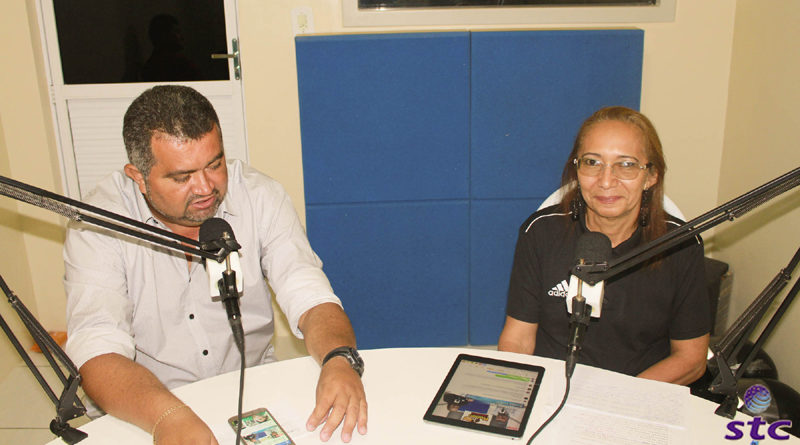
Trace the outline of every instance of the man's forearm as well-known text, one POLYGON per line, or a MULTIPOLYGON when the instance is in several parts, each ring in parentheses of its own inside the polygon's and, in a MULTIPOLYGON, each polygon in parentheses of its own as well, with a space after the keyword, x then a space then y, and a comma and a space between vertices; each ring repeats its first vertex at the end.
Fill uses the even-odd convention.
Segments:
MULTIPOLYGON (((321 423, 325 424, 320 433, 320 439, 327 442, 336 428, 342 423, 341 439, 345 442, 350 442, 353 429, 357 426, 360 434, 367 434, 367 403, 363 385, 358 374, 344 358, 336 357, 322 367, 317 387, 316 404, 307 422, 307 429, 313 432, 321 423)), ((298 325, 304 336, 306 348, 319 364, 331 350, 341 346, 356 346, 354 333, 349 319, 340 306, 334 303, 324 303, 309 310, 301 316, 298 325)))
POLYGON ((324 303, 310 309, 300 318, 299 327, 305 337, 305 345, 309 353, 319 364, 327 353, 339 346, 356 346, 355 336, 349 319, 341 307, 333 303, 324 303))
POLYGON ((182 404, 150 371, 129 359, 118 354, 111 353, 95 357, 86 362, 80 369, 83 387, 88 396, 106 412, 138 426, 148 432, 152 430, 154 424, 163 413, 172 408, 182 404))

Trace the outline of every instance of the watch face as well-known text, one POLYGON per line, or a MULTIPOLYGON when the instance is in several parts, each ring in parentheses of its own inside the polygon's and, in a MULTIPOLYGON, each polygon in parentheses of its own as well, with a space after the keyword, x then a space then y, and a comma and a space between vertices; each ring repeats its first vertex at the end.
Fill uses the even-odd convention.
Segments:
POLYGON ((357 350, 353 348, 348 348, 348 352, 347 356, 354 370, 361 376, 363 372, 364 368, 364 363, 357 350))
POLYGON ((344 346, 335 349, 328 354, 323 361, 323 366, 331 358, 338 356, 342 356, 347 359, 353 369, 361 376, 363 373, 364 367, 364 363, 357 350, 351 347, 344 346))

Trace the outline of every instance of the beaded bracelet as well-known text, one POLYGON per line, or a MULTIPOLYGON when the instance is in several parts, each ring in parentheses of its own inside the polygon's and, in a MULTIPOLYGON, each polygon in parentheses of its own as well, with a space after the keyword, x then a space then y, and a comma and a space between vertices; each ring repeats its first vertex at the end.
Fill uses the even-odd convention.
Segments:
POLYGON ((185 408, 191 408, 185 404, 180 404, 167 409, 160 416, 155 422, 151 432, 151 436, 153 437, 153 441, 154 445, 156 445, 156 438, 155 436, 156 430, 160 423, 170 415, 180 409, 185 408))

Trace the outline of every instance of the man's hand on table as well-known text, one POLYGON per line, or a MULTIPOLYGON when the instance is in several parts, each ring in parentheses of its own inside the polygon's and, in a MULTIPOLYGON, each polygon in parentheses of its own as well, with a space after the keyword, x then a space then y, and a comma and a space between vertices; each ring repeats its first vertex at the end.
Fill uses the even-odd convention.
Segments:
POLYGON ((342 357, 335 357, 327 362, 321 370, 316 392, 316 405, 307 423, 307 430, 314 431, 321 423, 325 424, 320 433, 320 440, 325 441, 329 440, 335 430, 344 419, 341 436, 343 442, 349 442, 352 437, 352 432, 358 424, 358 432, 363 435, 367 433, 367 404, 364 388, 359 376, 352 368, 347 360, 342 357))

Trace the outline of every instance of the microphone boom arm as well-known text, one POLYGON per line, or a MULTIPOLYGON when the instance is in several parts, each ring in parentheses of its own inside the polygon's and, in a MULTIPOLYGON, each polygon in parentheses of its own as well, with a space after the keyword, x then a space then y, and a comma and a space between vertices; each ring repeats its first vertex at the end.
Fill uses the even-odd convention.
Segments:
POLYGON ((738 405, 737 388, 736 382, 740 379, 784 314, 800 290, 800 280, 796 281, 766 325, 742 362, 734 372, 736 358, 759 321, 763 318, 770 306, 777 296, 786 286, 791 279, 791 275, 800 260, 800 248, 798 248, 788 265, 777 274, 759 295, 726 331, 722 338, 716 344, 711 346, 711 350, 714 354, 714 362, 718 370, 717 374, 708 386, 708 392, 724 396, 720 405, 714 413, 729 418, 734 417, 738 405))
POLYGON ((52 211, 74 221, 87 223, 143 240, 185 253, 222 262, 233 249, 230 245, 224 243, 210 244, 200 242, 148 224, 63 196, 5 177, 0 175, 0 194, 52 211))
MULTIPOLYGON (((213 240, 202 242, 78 201, 0 175, 0 194, 52 211, 76 222, 83 222, 185 253, 221 262, 240 247, 235 240, 213 240)), ((76 394, 81 381, 79 371, 63 350, 50 336, 38 321, 11 290, 0 275, 0 288, 39 347, 65 388, 58 397, 33 362, 5 320, 0 315, 0 326, 47 396, 56 406, 56 416, 50 425, 51 431, 70 445, 87 438, 87 434, 70 426, 67 421, 82 416, 87 411, 76 394)))
POLYGON ((732 221, 760 205, 783 193, 800 185, 800 167, 793 170, 702 215, 685 223, 679 227, 668 232, 662 236, 638 247, 618 258, 607 262, 597 263, 588 263, 574 268, 572 273, 592 285, 616 275, 632 267, 636 266, 701 233, 726 221, 732 221))
MULTIPOLYGON (((782 269, 726 332, 718 343, 711 346, 719 371, 708 388, 710 392, 725 396, 715 413, 733 419, 737 407, 736 384, 800 290, 800 280, 796 282, 762 331, 745 359, 734 373, 735 359, 749 336, 767 312, 771 304, 788 283, 794 270, 800 261, 800 249, 798 249, 786 268, 782 269)), ((642 263, 695 236, 700 233, 726 221, 732 221, 771 199, 800 185, 800 166, 684 224, 614 260, 574 266, 572 273, 591 284, 605 280, 642 263)))
POLYGON ((0 326, 47 396, 54 403, 56 410, 56 415, 50 424, 51 432, 69 444, 74 444, 86 438, 87 434, 70 426, 67 421, 81 416, 87 411, 77 395, 77 390, 80 384, 81 378, 74 364, 7 285, 4 279, 0 275, 0 287, 22 322, 36 342, 58 378, 64 387, 63 393, 58 397, 39 371, 5 320, 0 315, 0 326))

